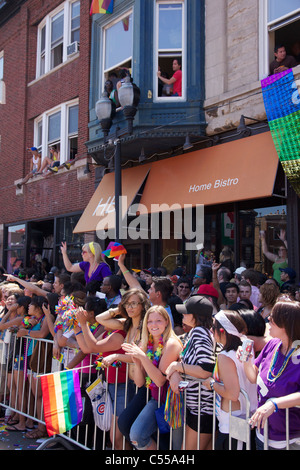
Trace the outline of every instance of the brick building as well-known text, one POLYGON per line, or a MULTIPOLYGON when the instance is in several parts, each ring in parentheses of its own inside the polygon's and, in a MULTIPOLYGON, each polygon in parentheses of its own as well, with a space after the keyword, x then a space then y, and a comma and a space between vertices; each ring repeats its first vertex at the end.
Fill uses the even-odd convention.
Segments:
POLYGON ((2 94, 0 108, 0 131, 1 141, 0 158, 2 169, 0 177, 1 197, 1 207, 0 214, 2 263, 10 272, 22 262, 26 267, 34 263, 36 253, 47 257, 51 265, 59 263, 59 244, 65 238, 75 251, 71 254, 76 258, 80 248, 76 245, 82 237, 73 235, 72 229, 94 190, 94 168, 87 166, 87 153, 85 143, 88 137, 90 50, 90 31, 89 0, 57 0, 45 2, 41 0, 17 0, 12 2, 0 2, 0 56, 2 63, 2 94), (50 173, 45 176, 35 176, 19 189, 17 185, 29 171, 31 154, 28 148, 37 147, 43 159, 49 155, 49 145, 56 145, 60 153, 60 164, 69 161, 73 163, 70 169, 62 168, 55 174, 50 173))

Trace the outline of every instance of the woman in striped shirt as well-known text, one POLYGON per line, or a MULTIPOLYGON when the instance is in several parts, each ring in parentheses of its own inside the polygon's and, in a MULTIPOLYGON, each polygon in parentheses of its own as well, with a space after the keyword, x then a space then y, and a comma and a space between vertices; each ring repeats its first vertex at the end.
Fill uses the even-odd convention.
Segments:
POLYGON ((183 322, 192 327, 187 337, 187 341, 182 354, 181 360, 171 363, 166 372, 169 381, 172 389, 177 394, 181 387, 180 383, 183 377, 187 376, 195 377, 195 381, 189 378, 186 390, 186 439, 185 450, 210 450, 212 443, 213 411, 213 393, 205 388, 198 379, 205 379, 211 375, 214 368, 215 361, 214 356, 214 342, 211 332, 213 307, 210 301, 204 297, 199 295, 193 295, 185 304, 176 306, 177 311, 184 315, 183 322))

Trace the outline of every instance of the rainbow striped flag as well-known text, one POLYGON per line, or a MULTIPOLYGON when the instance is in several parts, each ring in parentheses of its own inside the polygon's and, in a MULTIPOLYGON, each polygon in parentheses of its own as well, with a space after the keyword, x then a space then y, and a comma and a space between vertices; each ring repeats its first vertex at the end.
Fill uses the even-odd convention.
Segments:
POLYGON ((50 374, 40 375, 43 398, 44 414, 46 428, 49 436, 64 433, 82 421, 82 412, 83 408, 80 387, 79 374, 79 370, 65 370, 67 371, 57 372, 50 374))
POLYGON ((90 15, 99 13, 106 14, 111 14, 113 13, 113 9, 114 1, 112 0, 92 0, 92 2, 90 10, 90 15))

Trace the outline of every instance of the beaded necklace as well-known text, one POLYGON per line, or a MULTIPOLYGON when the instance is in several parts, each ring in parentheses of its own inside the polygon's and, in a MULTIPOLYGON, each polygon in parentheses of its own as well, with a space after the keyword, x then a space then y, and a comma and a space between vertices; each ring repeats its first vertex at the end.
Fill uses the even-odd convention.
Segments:
MULTIPOLYGON (((153 351, 154 342, 153 337, 152 335, 149 335, 147 350, 146 355, 152 362, 155 367, 157 367, 162 353, 163 345, 163 336, 160 337, 158 346, 156 350, 157 351, 153 351)), ((146 387, 151 389, 152 387, 153 389, 153 383, 150 377, 148 375, 145 380, 146 382, 146 387)))
POLYGON ((267 380, 272 383, 274 383, 282 374, 287 366, 290 359, 293 353, 299 347, 293 348, 292 348, 285 358, 283 363, 277 374, 274 373, 276 363, 278 358, 279 350, 282 344, 280 342, 274 352, 269 368, 267 376, 267 380))

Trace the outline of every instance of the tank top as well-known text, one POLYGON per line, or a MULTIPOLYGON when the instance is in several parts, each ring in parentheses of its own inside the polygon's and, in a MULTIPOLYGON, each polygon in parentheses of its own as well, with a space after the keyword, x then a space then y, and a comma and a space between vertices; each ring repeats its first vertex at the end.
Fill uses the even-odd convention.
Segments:
MULTIPOLYGON (((244 366, 242 362, 236 357, 236 350, 231 350, 229 351, 222 351, 218 354, 222 354, 230 358, 235 363, 240 387, 242 389, 247 393, 250 403, 250 415, 257 407, 257 388, 256 384, 251 384, 247 378, 244 371, 244 366)), ((221 433, 228 434, 229 432, 229 413, 221 409, 221 403, 222 397, 216 393, 216 413, 219 423, 219 430, 221 433)), ((246 417, 247 403, 244 395, 240 392, 239 396, 240 408, 239 410, 232 411, 232 416, 246 417)), ((217 382, 221 383, 219 375, 218 366, 218 362, 217 360, 213 376, 217 382)))

